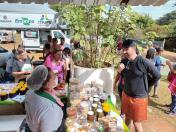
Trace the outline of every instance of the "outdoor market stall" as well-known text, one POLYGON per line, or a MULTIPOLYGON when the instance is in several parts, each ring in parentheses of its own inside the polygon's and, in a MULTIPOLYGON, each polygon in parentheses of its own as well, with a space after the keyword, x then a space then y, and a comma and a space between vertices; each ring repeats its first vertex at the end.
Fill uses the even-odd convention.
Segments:
POLYGON ((125 132, 129 131, 127 127, 120 116, 119 115, 118 108, 116 108, 116 100, 113 94, 110 95, 103 91, 103 90, 102 86, 96 85, 96 81, 94 81, 89 85, 81 85, 78 79, 74 78, 70 80, 70 87, 69 89, 70 93, 69 97, 71 106, 67 108, 67 117, 66 122, 67 130, 70 132, 87 132, 88 130, 92 132, 125 132))
MULTIPOLYGON (((6 83, 0 84, 0 115, 5 115, 20 114, 24 114, 24 109, 23 104, 25 97, 25 95, 28 90, 27 84, 24 82, 22 81, 18 83, 6 83), (16 108, 13 107, 15 106, 16 108)), ((63 87, 62 84, 60 85, 58 85, 57 89, 56 87, 57 94, 63 101, 67 98, 68 94, 68 92, 67 88, 62 88, 63 87)), ((63 86, 65 87, 65 85, 63 86)))
MULTIPOLYGON (((115 100, 111 94, 111 96, 104 92, 101 86, 97 86, 95 81, 91 83, 93 84, 87 86, 81 85, 78 79, 73 78, 71 81, 70 86, 63 84, 64 83, 59 84, 57 88, 55 88, 57 92, 57 96, 59 96, 64 102, 67 115, 66 121, 65 123, 67 127, 67 131, 70 132, 85 132, 88 130, 101 132, 105 131, 106 132, 113 132, 120 131, 124 132, 128 131, 128 129, 119 115, 118 109, 115 106, 115 100)), ((0 87, 0 96, 1 98, 0 105, 11 104, 9 103, 14 104, 15 102, 22 103, 24 100, 26 91, 28 90, 27 85, 25 82, 18 82, 20 83, 6 84, 1 84, 0 87)))

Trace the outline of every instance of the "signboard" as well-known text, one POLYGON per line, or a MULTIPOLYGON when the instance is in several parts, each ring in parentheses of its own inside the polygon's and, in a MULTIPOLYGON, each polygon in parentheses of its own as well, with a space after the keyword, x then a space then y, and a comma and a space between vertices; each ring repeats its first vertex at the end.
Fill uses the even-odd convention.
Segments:
POLYGON ((4 13, 0 13, 0 28, 53 28, 55 25, 55 15, 53 14, 16 14, 4 13))

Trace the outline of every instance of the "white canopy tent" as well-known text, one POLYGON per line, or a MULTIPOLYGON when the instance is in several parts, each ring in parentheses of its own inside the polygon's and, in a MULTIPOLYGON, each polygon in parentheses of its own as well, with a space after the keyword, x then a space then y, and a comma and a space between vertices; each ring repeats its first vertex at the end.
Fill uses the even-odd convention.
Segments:
POLYGON ((121 3, 127 3, 133 6, 143 5, 144 6, 148 6, 152 5, 155 6, 159 6, 164 4, 168 1, 170 0, 0 0, 0 2, 2 2, 6 1, 10 3, 15 3, 19 2, 24 3, 29 3, 33 2, 41 4, 46 3, 52 4, 63 3, 72 3, 77 4, 81 5, 79 4, 95 5, 109 4, 112 5, 119 5, 121 3))
POLYGON ((29 4, 13 3, 8 3, 4 2, 6 3, 0 3, 0 29, 22 29, 41 28, 46 28, 48 29, 55 28, 57 27, 56 22, 56 18, 58 17, 58 13, 51 9, 50 9, 48 4, 37 4, 33 3, 29 4))

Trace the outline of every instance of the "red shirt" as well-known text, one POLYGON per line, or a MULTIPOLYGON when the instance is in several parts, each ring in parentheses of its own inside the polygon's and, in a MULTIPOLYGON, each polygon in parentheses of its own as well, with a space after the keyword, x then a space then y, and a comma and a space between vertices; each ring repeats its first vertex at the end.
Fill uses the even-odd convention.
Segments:
POLYGON ((168 87, 172 94, 175 95, 176 95, 176 74, 170 73, 169 72, 168 79, 168 80, 170 83, 168 87))

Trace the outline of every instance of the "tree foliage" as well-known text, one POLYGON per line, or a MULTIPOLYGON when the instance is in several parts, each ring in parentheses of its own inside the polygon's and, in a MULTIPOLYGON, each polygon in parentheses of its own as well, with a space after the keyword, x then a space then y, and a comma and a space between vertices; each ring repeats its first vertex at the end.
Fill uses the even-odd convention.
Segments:
POLYGON ((84 61, 85 64, 90 64, 91 67, 95 67, 95 65, 100 64, 100 61, 107 62, 108 57, 109 58, 115 58, 116 38, 120 35, 126 38, 127 37, 133 37, 135 34, 136 25, 134 22, 136 21, 130 21, 133 17, 133 13, 131 8, 129 7, 123 10, 119 7, 107 6, 108 5, 102 6, 89 6, 85 5, 61 4, 56 4, 58 5, 53 5, 52 8, 58 12, 61 20, 66 22, 71 29, 74 38, 80 41, 83 46, 85 47, 86 55, 85 59, 87 63, 84 61), (106 52, 109 54, 104 54, 106 52))
POLYGON ((170 24, 174 22, 176 22, 176 10, 174 11, 173 11, 164 15, 164 16, 158 19, 157 22, 159 25, 166 25, 170 24))
POLYGON ((154 21, 149 15, 145 14, 146 15, 137 15, 137 17, 135 21, 139 28, 143 29, 147 28, 151 26, 155 23, 154 21))
POLYGON ((73 37, 81 42, 81 44, 85 47, 86 51, 85 59, 83 57, 83 61, 86 65, 89 64, 93 67, 98 64, 99 65, 101 61, 107 62, 107 59, 116 57, 115 52, 117 38, 120 34, 124 38, 135 38, 139 31, 142 33, 139 35, 144 35, 143 39, 148 39, 152 40, 159 35, 153 30, 149 30, 149 29, 145 31, 145 29, 155 26, 155 21, 148 15, 141 15, 136 12, 134 12, 130 6, 122 9, 121 7, 111 6, 107 5, 101 6, 76 5, 71 4, 58 4, 51 7, 57 11, 60 17, 60 21, 63 23, 67 23, 71 29, 73 37))
POLYGON ((152 26, 145 29, 144 32, 144 33, 148 32, 152 32, 150 31, 157 33, 157 36, 161 38, 163 38, 167 37, 170 32, 170 27, 167 25, 163 25, 153 24, 152 26))

